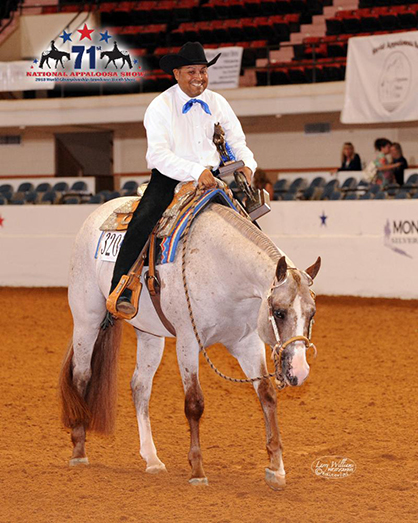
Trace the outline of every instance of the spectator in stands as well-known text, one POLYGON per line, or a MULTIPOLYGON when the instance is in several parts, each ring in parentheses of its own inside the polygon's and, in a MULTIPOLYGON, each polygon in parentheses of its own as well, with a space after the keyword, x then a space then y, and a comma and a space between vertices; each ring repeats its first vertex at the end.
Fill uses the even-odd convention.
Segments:
MULTIPOLYGON (((224 97, 208 89, 208 68, 218 60, 220 53, 208 63, 202 44, 195 42, 188 42, 176 53, 163 56, 160 61, 160 66, 166 73, 173 74, 177 83, 153 99, 145 112, 144 121, 147 137, 147 149, 146 158, 148 167, 152 172, 150 181, 131 219, 114 268, 110 292, 115 291, 123 275, 127 275, 140 253, 154 227, 173 198, 175 188, 179 182, 197 182, 200 188, 205 189, 216 187, 217 183, 215 176, 219 173, 220 157, 213 140, 215 124, 219 123, 224 130, 226 143, 236 158, 243 161, 245 165, 240 170, 246 177, 249 183, 257 166, 253 154, 246 145, 245 137, 240 122, 224 97)), ((131 291, 125 290, 118 298, 116 293, 112 298, 117 298, 116 309, 126 314, 134 314, 136 309, 131 302, 131 291)))
POLYGON ((400 166, 394 168, 394 174, 396 182, 401 186, 404 184, 404 171, 408 168, 408 164, 406 159, 404 158, 402 149, 400 143, 392 143, 390 150, 391 157, 393 162, 400 163, 400 166))
POLYGON ((341 158, 341 166, 337 171, 361 171, 362 169, 361 160, 359 155, 355 151, 353 144, 350 142, 345 142, 342 149, 341 158))
POLYGON ((274 195, 273 185, 270 181, 265 171, 259 168, 257 168, 254 174, 253 180, 252 181, 252 185, 256 188, 260 190, 265 189, 268 193, 272 202, 274 195))
POLYGON ((373 182, 379 185, 385 186, 395 181, 394 170, 402 165, 400 162, 390 163, 387 156, 390 152, 390 149, 392 144, 389 139, 383 138, 379 138, 374 142, 375 149, 378 154, 374 162, 376 166, 377 171, 375 176, 373 182))

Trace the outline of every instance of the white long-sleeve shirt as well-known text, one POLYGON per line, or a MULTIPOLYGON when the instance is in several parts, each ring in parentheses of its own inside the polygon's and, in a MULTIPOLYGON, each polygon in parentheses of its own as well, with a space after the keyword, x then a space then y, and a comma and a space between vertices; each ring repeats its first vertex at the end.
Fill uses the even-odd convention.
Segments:
POLYGON ((177 84, 155 98, 150 104, 146 111, 144 119, 144 125, 146 129, 148 146, 146 157, 149 170, 155 168, 166 176, 183 182, 198 180, 204 169, 218 169, 220 162, 219 154, 213 142, 214 127, 215 123, 220 123, 225 133, 225 138, 234 153, 237 160, 241 160, 254 172, 257 166, 253 154, 247 146, 241 124, 229 104, 223 96, 207 89, 200 95, 195 98, 207 103, 212 114, 207 114, 199 103, 195 103, 186 114, 182 113, 183 105, 191 99, 177 84))

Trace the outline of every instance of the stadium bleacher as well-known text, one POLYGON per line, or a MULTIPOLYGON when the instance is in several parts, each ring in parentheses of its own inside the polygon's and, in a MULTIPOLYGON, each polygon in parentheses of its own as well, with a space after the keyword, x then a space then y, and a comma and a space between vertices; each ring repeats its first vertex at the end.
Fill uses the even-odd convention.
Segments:
MULTIPOLYGON (((391 184, 385 187, 362 180, 359 181, 348 173, 344 179, 332 179, 327 182, 320 176, 314 178, 310 181, 302 176, 290 178, 286 177, 280 178, 274 183, 274 201, 319 201, 331 200, 335 201, 381 199, 392 200, 418 198, 418 172, 409 175, 404 185, 391 184)), ((70 187, 62 181, 52 185, 44 182, 33 188, 32 182, 22 182, 15 192, 11 184, 0 184, 0 205, 90 204, 101 204, 121 196, 133 196, 137 194, 138 184, 135 180, 126 180, 120 190, 115 191, 103 190, 95 194, 89 191, 84 181, 76 182, 70 187)), ((234 181, 229 186, 235 194, 240 194, 236 185, 234 181)))

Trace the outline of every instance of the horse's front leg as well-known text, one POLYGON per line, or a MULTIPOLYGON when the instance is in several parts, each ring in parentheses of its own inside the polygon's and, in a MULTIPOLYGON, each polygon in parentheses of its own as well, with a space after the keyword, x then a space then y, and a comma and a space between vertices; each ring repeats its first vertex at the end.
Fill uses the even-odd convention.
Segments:
POLYGON ((191 477, 189 482, 194 485, 207 485, 208 483, 203 467, 203 462, 200 444, 199 427, 199 422, 204 410, 204 400, 202 390, 200 386, 198 374, 199 356, 199 350, 196 341, 193 336, 190 341, 180 336, 177 339, 177 356, 185 394, 185 413, 189 423, 190 431, 190 448, 188 457, 191 468, 191 477))
MULTIPOLYGON (((275 490, 279 490, 285 488, 285 473, 282 454, 282 447, 277 415, 277 394, 269 378, 254 382, 254 387, 258 396, 263 412, 266 430, 266 446, 269 459, 269 466, 265 471, 265 480, 270 487, 275 490)), ((257 334, 252 334, 238 343, 233 347, 229 349, 232 355, 236 357, 240 365, 247 377, 254 377, 268 374, 265 357, 265 348, 264 344, 260 339, 257 334)))
POLYGON ((158 457, 152 434, 149 416, 149 403, 154 375, 160 364, 164 349, 164 338, 159 337, 140 331, 136 328, 137 340, 137 361, 135 371, 131 381, 132 394, 136 410, 140 440, 140 455, 147 463, 146 472, 153 474, 166 471, 165 465, 158 457))

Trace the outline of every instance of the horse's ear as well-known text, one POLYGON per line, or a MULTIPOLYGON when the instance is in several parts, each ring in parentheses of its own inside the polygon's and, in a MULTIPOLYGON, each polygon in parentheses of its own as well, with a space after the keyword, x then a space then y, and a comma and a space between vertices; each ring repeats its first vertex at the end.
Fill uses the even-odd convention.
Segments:
POLYGON ((305 272, 312 278, 312 281, 315 278, 318 273, 321 266, 321 257, 318 257, 315 263, 311 266, 307 268, 305 272))
POLYGON ((276 278, 278 283, 280 283, 285 279, 287 271, 287 264, 285 256, 282 256, 279 260, 276 269, 276 278))

